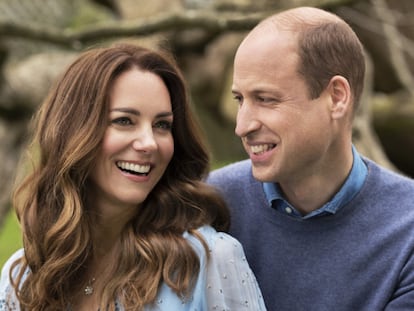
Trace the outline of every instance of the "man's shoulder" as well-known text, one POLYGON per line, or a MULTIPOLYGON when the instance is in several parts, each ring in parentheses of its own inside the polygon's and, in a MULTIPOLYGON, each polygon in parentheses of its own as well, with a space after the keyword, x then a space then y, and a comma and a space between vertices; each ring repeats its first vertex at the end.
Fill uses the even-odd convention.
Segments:
POLYGON ((401 173, 382 166, 369 160, 365 160, 368 168, 368 176, 363 187, 364 198, 369 198, 376 205, 380 203, 380 205, 397 206, 401 213, 405 213, 408 211, 414 211, 414 179, 401 173))
POLYGON ((220 192, 225 193, 226 200, 236 199, 237 200, 241 198, 241 194, 248 195, 254 192, 261 191, 262 187, 262 183, 254 178, 252 174, 252 168, 250 160, 246 160, 233 163, 211 172, 206 181, 211 185, 220 190, 220 192))
POLYGON ((414 188, 414 179, 408 176, 404 175, 400 172, 392 170, 388 168, 384 167, 373 161, 369 159, 364 158, 365 163, 366 163, 368 168, 369 176, 376 181, 375 184, 378 185, 383 185, 387 187, 392 187, 394 186, 399 187, 404 186, 402 187, 414 188))
POLYGON ((208 177, 208 181, 211 182, 222 180, 227 180, 243 178, 247 176, 247 175, 251 175, 251 161, 248 159, 229 164, 222 167, 214 170, 210 173, 208 177))

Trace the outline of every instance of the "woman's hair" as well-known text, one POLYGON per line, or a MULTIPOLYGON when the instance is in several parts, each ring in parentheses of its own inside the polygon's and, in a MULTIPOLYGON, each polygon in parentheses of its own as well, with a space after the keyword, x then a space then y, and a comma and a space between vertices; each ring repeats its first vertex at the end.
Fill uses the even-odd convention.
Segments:
POLYGON ((174 142, 174 154, 163 176, 144 202, 138 206, 136 215, 124 228, 116 262, 106 283, 101 301, 101 309, 113 310, 116 299, 128 310, 141 310, 145 304, 154 302, 161 282, 166 282, 179 296, 186 297, 190 294, 199 270, 199 260, 195 252, 182 236, 185 231, 198 235, 194 230, 205 224, 211 224, 219 230, 226 230, 229 223, 229 214, 224 202, 212 188, 202 182, 208 171, 209 159, 189 105, 187 90, 181 74, 170 55, 129 44, 119 44, 111 47, 90 49, 82 54, 69 67, 51 91, 34 119, 35 131, 31 149, 35 162, 33 170, 23 181, 17 189, 14 196, 15 209, 22 227, 25 257, 14 263, 14 268, 19 267, 20 274, 14 283, 22 310, 64 310, 86 282, 84 275, 92 255, 91 228, 97 219, 88 200, 89 176, 100 148, 108 122, 109 94, 115 79, 122 73, 135 68, 153 73, 161 78, 169 91, 174 119, 172 131, 174 142), (28 267, 30 272, 23 276, 28 267))

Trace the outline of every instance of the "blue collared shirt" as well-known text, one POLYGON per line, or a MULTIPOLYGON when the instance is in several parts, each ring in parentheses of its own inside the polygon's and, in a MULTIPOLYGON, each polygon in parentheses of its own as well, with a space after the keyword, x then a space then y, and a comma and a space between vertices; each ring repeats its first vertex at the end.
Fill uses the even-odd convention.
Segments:
POLYGON ((321 207, 304 216, 296 209, 283 197, 281 189, 277 183, 271 183, 267 182, 263 183, 263 188, 267 199, 270 205, 275 209, 281 212, 291 215, 291 216, 306 219, 324 215, 335 214, 339 209, 347 204, 361 189, 367 175, 367 167, 356 150, 354 146, 352 146, 353 158, 353 164, 349 175, 341 188, 332 199, 321 207))

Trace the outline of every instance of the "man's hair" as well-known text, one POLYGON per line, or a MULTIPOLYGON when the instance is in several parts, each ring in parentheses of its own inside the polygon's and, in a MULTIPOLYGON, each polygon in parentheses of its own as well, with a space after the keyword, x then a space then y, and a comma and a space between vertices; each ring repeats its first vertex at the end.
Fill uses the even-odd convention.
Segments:
POLYGON ((354 100, 354 112, 357 109, 362 92, 364 83, 365 67, 365 60, 363 46, 355 33, 349 25, 339 17, 334 14, 320 9, 308 7, 302 7, 285 11, 269 17, 264 23, 270 22, 279 27, 291 32, 293 35, 297 35, 298 53, 300 59, 297 70, 303 77, 308 87, 310 99, 318 98, 333 76, 338 75, 342 76, 348 80, 354 100))
POLYGON ((298 71, 304 78, 308 85, 311 98, 317 98, 326 87, 333 76, 338 75, 342 76, 348 80, 354 99, 354 109, 356 109, 359 103, 363 88, 365 71, 365 60, 362 46, 355 34, 347 24, 343 23, 326 22, 318 26, 306 28, 299 36, 298 41, 298 51, 300 58, 300 62, 298 71))

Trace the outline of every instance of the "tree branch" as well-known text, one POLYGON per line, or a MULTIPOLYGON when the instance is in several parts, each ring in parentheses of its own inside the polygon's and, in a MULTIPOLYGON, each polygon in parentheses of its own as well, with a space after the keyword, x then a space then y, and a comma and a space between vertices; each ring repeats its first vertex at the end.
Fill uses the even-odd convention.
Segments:
POLYGON ((384 0, 371 0, 374 10, 376 14, 382 22, 383 29, 386 43, 390 54, 390 59, 400 80, 404 86, 405 89, 410 93, 413 98, 414 94, 414 91, 411 89, 414 84, 414 80, 413 76, 410 71, 408 63, 401 47, 404 45, 402 37, 396 25, 397 24, 394 16, 384 0))
POLYGON ((16 37, 35 41, 39 41, 51 43, 61 46, 77 49, 94 42, 99 41, 122 37, 135 36, 147 36, 167 31, 176 30, 188 30, 196 28, 202 29, 208 32, 218 33, 230 31, 242 31, 249 30, 255 26, 259 21, 273 12, 259 13, 254 14, 222 15, 216 12, 188 11, 172 14, 161 14, 144 20, 128 21, 119 21, 96 25, 80 30, 74 30, 68 29, 58 30, 41 26, 31 25, 30 27, 8 22, 0 22, 0 37, 16 37))

